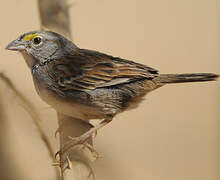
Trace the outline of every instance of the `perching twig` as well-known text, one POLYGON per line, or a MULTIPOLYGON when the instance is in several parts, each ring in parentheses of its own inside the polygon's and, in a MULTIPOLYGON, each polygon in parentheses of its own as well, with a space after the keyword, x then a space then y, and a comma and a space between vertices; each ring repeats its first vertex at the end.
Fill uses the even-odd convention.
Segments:
MULTIPOLYGON (((20 172, 14 162, 12 157, 9 156, 8 149, 8 142, 7 135, 8 131, 7 126, 7 117, 5 112, 5 108, 3 104, 2 103, 2 99, 4 95, 3 92, 0 97, 1 98, 0 103, 0 156, 1 162, 0 175, 0 179, 15 180, 23 180, 26 178, 22 177, 22 176, 21 172, 20 172)), ((2 88, 2 82, 0 79, 0 88, 2 88)), ((5 92, 5 89, 1 89, 4 90, 5 92)))
MULTIPOLYGON (((41 24, 41 29, 45 29, 54 31, 59 33, 71 39, 70 20, 68 11, 69 7, 66 0, 38 0, 40 16, 41 24)), ((60 160, 61 176, 62 180, 70 179, 83 180, 87 180, 93 173, 90 166, 91 156, 90 150, 89 152, 87 148, 82 149, 80 146, 75 146, 77 147, 72 148, 67 152, 63 153, 62 150, 59 152, 60 160)), ((81 135, 90 129, 92 125, 79 119, 77 119, 58 113, 58 117, 59 127, 58 131, 60 135, 60 148, 69 140, 69 137, 76 137, 81 135)), ((88 142, 90 145, 86 147, 92 147, 92 138, 91 137, 88 142)))
MULTIPOLYGON (((91 161, 93 157, 95 158, 91 152, 86 148, 84 148, 80 145, 79 145, 72 148, 66 152, 62 152, 62 148, 60 154, 60 165, 63 177, 64 180, 69 179, 71 178, 67 176, 73 176, 75 179, 80 180, 87 180, 90 175, 93 174, 92 170, 90 166, 90 161, 91 161)), ((69 136, 74 137, 82 135, 84 133, 89 130, 89 129, 93 126, 79 119, 77 119, 58 113, 59 127, 60 127, 59 131, 60 135, 60 143, 62 147, 69 139, 69 136)), ((92 144, 91 139, 90 139, 89 143, 92 144)))

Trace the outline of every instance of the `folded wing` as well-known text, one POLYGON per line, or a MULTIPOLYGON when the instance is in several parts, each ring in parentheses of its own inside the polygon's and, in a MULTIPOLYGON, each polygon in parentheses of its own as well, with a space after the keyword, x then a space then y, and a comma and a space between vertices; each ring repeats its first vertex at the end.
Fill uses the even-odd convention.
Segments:
POLYGON ((58 83, 63 89, 68 90, 74 90, 85 91, 92 90, 97 88, 117 86, 118 85, 131 82, 142 79, 148 79, 150 80, 158 76, 158 71, 154 69, 147 66, 130 61, 119 58, 114 57, 94 51, 80 49, 79 51, 73 52, 72 56, 67 59, 69 62, 71 59, 71 63, 67 63, 68 66, 57 64, 56 67, 63 72, 59 73, 63 75, 58 78, 58 83))

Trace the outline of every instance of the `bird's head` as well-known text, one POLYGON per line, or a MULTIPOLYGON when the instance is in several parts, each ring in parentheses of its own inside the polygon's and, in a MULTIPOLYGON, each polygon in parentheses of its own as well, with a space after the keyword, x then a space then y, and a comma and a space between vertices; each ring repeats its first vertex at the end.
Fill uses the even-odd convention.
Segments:
POLYGON ((6 48, 8 50, 18 51, 21 52, 29 66, 32 66, 38 63, 44 63, 52 59, 58 59, 64 56, 73 50, 77 48, 73 43, 62 36, 61 35, 54 32, 48 31, 33 31, 24 34, 20 36, 15 40, 8 44, 6 48))

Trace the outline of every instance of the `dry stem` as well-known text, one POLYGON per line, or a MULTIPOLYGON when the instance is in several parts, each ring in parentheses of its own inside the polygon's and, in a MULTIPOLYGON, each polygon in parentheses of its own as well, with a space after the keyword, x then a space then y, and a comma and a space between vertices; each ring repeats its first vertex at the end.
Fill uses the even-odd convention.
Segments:
MULTIPOLYGON (((40 118, 33 105, 24 95, 20 92, 19 91, 8 77, 7 77, 2 73, 0 73, 0 79, 5 85, 11 94, 18 103, 18 104, 22 106, 26 112, 30 115, 36 126, 41 138, 45 144, 47 148, 49 153, 52 160, 54 160, 54 151, 53 153, 52 147, 49 140, 44 132, 42 127, 41 126, 40 122, 40 118)), ((60 172, 56 171, 57 173, 57 177, 59 177, 59 173, 60 172)), ((3 118, 0 117, 2 120, 3 118)), ((3 112, 4 111, 0 112, 3 113, 3 112)), ((1 126, 3 126, 2 123, 1 126)))

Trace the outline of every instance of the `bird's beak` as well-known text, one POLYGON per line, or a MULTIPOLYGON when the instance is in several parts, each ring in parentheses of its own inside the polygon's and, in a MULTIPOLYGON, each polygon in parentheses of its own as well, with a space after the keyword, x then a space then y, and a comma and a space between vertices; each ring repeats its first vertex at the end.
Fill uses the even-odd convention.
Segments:
POLYGON ((20 40, 17 39, 13 41, 7 45, 6 49, 9 50, 17 51, 21 51, 25 49, 25 43, 20 41, 20 40))

